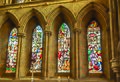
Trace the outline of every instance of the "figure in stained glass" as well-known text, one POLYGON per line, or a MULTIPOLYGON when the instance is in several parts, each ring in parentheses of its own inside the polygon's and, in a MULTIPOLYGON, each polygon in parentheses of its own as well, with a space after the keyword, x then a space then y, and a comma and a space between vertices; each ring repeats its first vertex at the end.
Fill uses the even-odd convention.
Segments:
POLYGON ((31 73, 33 68, 34 70, 34 72, 41 72, 42 68, 42 60, 43 46, 43 33, 42 29, 39 25, 34 29, 33 33, 32 44, 32 51, 31 62, 30 71, 31 73))
POLYGON ((6 66, 6 73, 15 73, 16 71, 16 64, 17 54, 18 46, 18 42, 17 29, 16 28, 12 29, 12 30, 9 36, 8 47, 7 57, 6 66))
POLYGON ((70 71, 70 31, 68 25, 65 23, 63 23, 60 28, 59 30, 58 39, 58 73, 69 73, 70 71))
POLYGON ((89 69, 89 73, 102 73, 102 55, 101 50, 102 52, 101 47, 101 33, 100 28, 97 22, 96 21, 92 21, 88 27, 87 33, 88 47, 88 57, 89 65, 88 63, 89 67, 88 65, 89 69))

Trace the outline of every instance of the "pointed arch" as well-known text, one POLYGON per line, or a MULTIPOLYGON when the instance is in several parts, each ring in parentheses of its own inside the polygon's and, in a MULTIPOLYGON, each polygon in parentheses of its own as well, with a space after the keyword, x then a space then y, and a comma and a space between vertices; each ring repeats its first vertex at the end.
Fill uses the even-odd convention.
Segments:
POLYGON ((16 66, 17 62, 15 61, 17 61, 17 57, 18 45, 18 38, 17 33, 18 33, 16 28, 13 28, 10 33, 8 43, 7 55, 6 66, 6 71, 4 72, 9 73, 15 73, 16 71, 16 66))
MULTIPOLYGON (((44 26, 45 28, 46 23, 47 24, 45 16, 38 10, 33 8, 33 9, 28 12, 25 14, 23 14, 25 15, 21 17, 20 22, 22 26, 23 24, 23 28, 22 29, 24 33, 26 30, 26 26, 28 22, 32 17, 36 17, 43 28, 44 26)), ((44 27, 43 29, 45 29, 44 27)))
MULTIPOLYGON (((47 16, 47 20, 50 20, 50 24, 52 24, 54 22, 55 18, 61 14, 65 17, 64 18, 72 24, 74 24, 76 20, 75 17, 71 11, 67 8, 63 6, 60 6, 56 8, 47 16)), ((49 29, 50 29, 50 28, 49 27, 49 29)))
POLYGON ((108 29, 109 25, 109 16, 108 18, 109 15, 105 13, 108 12, 108 9, 102 5, 98 3, 94 2, 89 2, 91 3, 88 3, 85 7, 80 10, 78 14, 77 19, 79 21, 78 25, 79 23, 80 27, 83 27, 82 24, 85 20, 87 24, 93 17, 98 20, 100 21, 98 22, 100 22, 101 25, 103 25, 101 23, 105 23, 104 24, 106 28, 100 28, 103 29, 108 29), (101 20, 98 19, 100 18, 103 20, 101 20))
POLYGON ((6 12, 4 16, 4 21, 1 22, 0 26, 1 28, 3 24, 9 19, 14 23, 17 28, 20 24, 16 15, 11 12, 6 12))
POLYGON ((19 20, 23 20, 21 24, 25 24, 25 25, 22 30, 25 34, 26 37, 23 39, 23 41, 25 44, 26 45, 22 48, 26 51, 23 51, 24 54, 21 55, 21 57, 25 57, 23 58, 28 60, 24 62, 27 63, 23 65, 26 65, 22 68, 26 69, 27 67, 27 72, 30 73, 32 69, 33 63, 32 65, 33 61, 36 65, 34 66, 36 74, 37 72, 40 72, 38 75, 35 76, 37 76, 41 73, 42 73, 42 68, 44 68, 40 66, 42 65, 43 67, 42 62, 43 61, 41 56, 45 56, 40 53, 43 51, 44 53, 44 49, 42 50, 39 50, 39 48, 43 49, 39 46, 41 46, 41 43, 39 43, 40 39, 38 36, 40 36, 40 32, 36 32, 36 35, 36 36, 32 34, 35 34, 34 31, 37 26, 40 26, 42 29, 43 35, 44 33, 45 28, 45 24, 46 22, 41 20, 44 20, 40 17, 43 15, 36 15, 36 11, 35 13, 34 10, 32 10, 28 13, 27 18, 26 16, 24 20, 24 18, 19 20), (32 46, 35 45, 32 43, 34 43, 35 40, 37 43, 38 44, 34 46, 38 46, 34 48, 38 48, 37 51, 33 52, 35 53, 34 55, 33 53, 32 49, 33 50, 32 46), (35 38, 34 39, 34 41, 33 40, 33 36, 34 37, 37 37, 35 38), (33 56, 37 57, 35 58, 31 57, 33 56), (36 63, 40 63, 39 65, 36 63), (38 55, 35 55, 36 53, 38 55))
POLYGON ((62 23, 61 27, 59 28, 58 37, 58 67, 57 72, 60 73, 70 73, 70 30, 67 24, 66 23, 62 23))
MULTIPOLYGON (((83 50, 82 47, 84 47, 88 46, 87 44, 87 28, 89 23, 93 20, 94 20, 98 21, 99 25, 101 28, 101 41, 102 55, 102 59, 103 63, 102 64, 103 68, 103 72, 98 75, 102 75, 103 74, 107 77, 105 78, 109 78, 111 77, 110 74, 110 69, 109 56, 108 56, 110 53, 111 52, 109 48, 110 46, 110 40, 109 42, 110 38, 109 39, 110 32, 108 31, 109 29, 109 17, 108 17, 109 15, 107 14, 108 10, 107 8, 103 6, 100 3, 92 2, 88 4, 79 12, 79 13, 77 17, 78 26, 80 26, 81 32, 81 37, 80 42, 82 42, 85 44, 83 45, 80 43, 81 47, 80 45, 80 50, 83 52, 80 52, 81 58, 84 56, 84 58, 79 60, 84 63, 80 64, 80 66, 85 65, 89 63, 88 60, 86 60, 88 57, 87 48, 83 50), (86 53, 81 53, 84 52, 86 53), (84 38, 85 36, 86 38, 84 38), (107 47, 104 47, 105 46, 107 47)), ((79 70, 82 71, 80 72, 84 71, 85 76, 87 76, 87 74, 90 74, 88 70, 89 67, 84 66, 85 69, 83 70, 83 69, 79 70)), ((81 75, 83 73, 79 74, 81 75)))

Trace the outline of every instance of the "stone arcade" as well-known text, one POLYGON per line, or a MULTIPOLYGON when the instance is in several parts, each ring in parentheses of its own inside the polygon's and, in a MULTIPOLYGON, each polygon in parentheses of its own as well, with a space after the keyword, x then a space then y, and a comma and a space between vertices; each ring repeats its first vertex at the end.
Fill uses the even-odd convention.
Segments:
POLYGON ((120 82, 120 0, 0 0, 0 82, 49 82, 106 82, 120 82))

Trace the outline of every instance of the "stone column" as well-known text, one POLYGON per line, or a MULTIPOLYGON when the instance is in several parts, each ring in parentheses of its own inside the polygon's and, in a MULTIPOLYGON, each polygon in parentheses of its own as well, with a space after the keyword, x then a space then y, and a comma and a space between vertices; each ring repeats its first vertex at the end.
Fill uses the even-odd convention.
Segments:
POLYGON ((11 4, 12 2, 12 0, 4 0, 4 4, 6 5, 7 4, 11 4))
POLYGON ((79 74, 79 36, 80 30, 81 29, 77 28, 77 24, 75 22, 74 29, 74 37, 75 43, 74 41, 75 45, 74 50, 75 48, 74 52, 75 50, 75 55, 74 53, 75 56, 75 60, 74 58, 75 62, 75 79, 78 79, 80 75, 79 74))
POLYGON ((116 50, 115 51, 116 47, 115 49, 116 44, 115 46, 116 43, 115 38, 116 37, 118 36, 115 36, 115 29, 117 28, 118 24, 118 15, 117 10, 118 12, 117 8, 118 10, 117 6, 118 8, 117 3, 117 1, 115 0, 109 0, 110 15, 110 32, 111 36, 110 34, 111 38, 111 44, 112 54, 111 67, 114 73, 116 73, 116 82, 120 82, 120 65, 119 54, 117 54, 119 53, 115 54, 116 50))
POLYGON ((120 69, 119 72, 116 73, 116 81, 119 82, 120 82, 120 69))
POLYGON ((120 40, 120 0, 117 0, 118 8, 118 21, 119 33, 119 42, 120 40))
MULTIPOLYGON (((118 68, 116 69, 116 80, 117 82, 120 82, 120 36, 119 36, 119 43, 118 43, 117 51, 118 51, 118 58, 117 59, 118 61, 117 61, 118 63, 117 64, 118 66, 117 66, 118 68)), ((120 19, 119 19, 120 20, 120 19)), ((120 28, 120 27, 119 28, 120 28)), ((119 29, 120 30, 120 29, 119 29)), ((120 31, 119 32, 120 32, 120 31)))
POLYGON ((16 72, 16 79, 19 79, 19 67, 20 69, 19 65, 20 67, 20 62, 21 50, 22 43, 22 39, 24 35, 23 33, 18 33, 18 50, 17 59, 16 72))
MULTIPOLYGON (((45 45, 44 50, 44 68, 43 66, 44 70, 44 79, 48 78, 48 61, 49 49, 49 44, 51 33, 52 35, 51 31, 45 30, 44 34, 45 32, 45 42, 44 40, 45 44, 44 47, 45 45)), ((47 25, 46 24, 46 26, 47 26, 47 25)))
POLYGON ((120 82, 120 60, 117 58, 113 60, 113 58, 111 62, 112 62, 112 66, 111 66, 114 73, 116 73, 116 82, 120 82))
POLYGON ((116 21, 116 14, 115 7, 114 0, 109 0, 109 4, 110 12, 109 10, 110 18, 110 29, 111 43, 112 55, 112 59, 115 59, 115 57, 114 50, 115 52, 114 47, 114 28, 116 28, 116 23, 113 21, 116 21))

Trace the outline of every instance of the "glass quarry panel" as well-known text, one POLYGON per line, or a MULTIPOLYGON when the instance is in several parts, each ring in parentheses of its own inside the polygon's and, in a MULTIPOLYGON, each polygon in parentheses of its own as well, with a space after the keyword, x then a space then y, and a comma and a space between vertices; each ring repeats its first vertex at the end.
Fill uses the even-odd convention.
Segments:
POLYGON ((16 71, 16 63, 17 55, 18 45, 18 41, 17 30, 15 27, 11 32, 9 36, 8 47, 7 57, 6 66, 6 73, 15 73, 16 71))
POLYGON ((70 30, 67 24, 65 23, 63 23, 60 28, 59 30, 58 39, 58 73, 69 73, 70 71, 70 30))
POLYGON ((87 32, 88 47, 88 60, 89 64, 88 65, 89 69, 89 73, 102 73, 103 72, 102 69, 102 55, 101 51, 102 53, 101 49, 102 51, 101 46, 101 34, 100 27, 96 21, 94 20, 89 24, 87 32))
POLYGON ((39 25, 34 29, 32 37, 32 52, 31 61, 30 72, 32 72, 32 68, 33 66, 34 72, 41 72, 42 66, 42 60, 43 46, 43 33, 42 29, 39 25))

